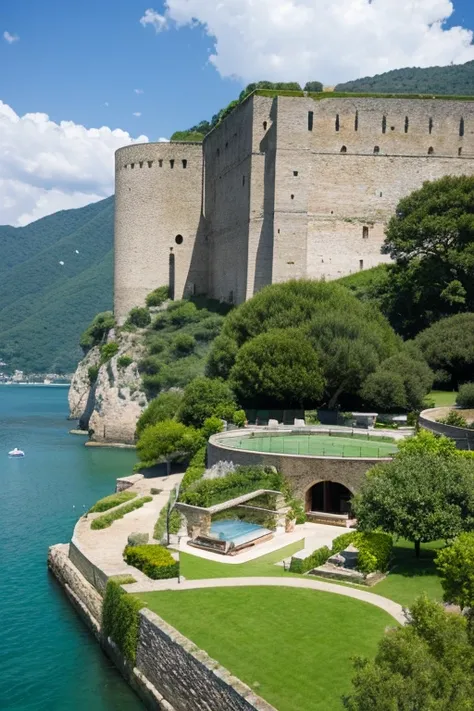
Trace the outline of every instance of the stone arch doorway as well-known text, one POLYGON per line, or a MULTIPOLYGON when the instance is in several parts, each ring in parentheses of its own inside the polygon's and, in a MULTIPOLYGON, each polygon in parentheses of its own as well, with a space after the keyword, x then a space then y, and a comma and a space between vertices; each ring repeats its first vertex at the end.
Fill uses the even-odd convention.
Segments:
POLYGON ((318 512, 337 515, 350 515, 351 511, 350 501, 352 497, 352 492, 345 486, 337 482, 329 481, 320 481, 309 488, 306 494, 306 510, 309 512, 318 512))

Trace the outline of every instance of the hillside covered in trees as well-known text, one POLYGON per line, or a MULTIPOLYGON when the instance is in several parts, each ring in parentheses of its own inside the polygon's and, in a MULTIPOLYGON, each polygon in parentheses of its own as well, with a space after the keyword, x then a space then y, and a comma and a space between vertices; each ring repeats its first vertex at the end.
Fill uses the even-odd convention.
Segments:
POLYGON ((22 227, 0 226, 0 358, 6 362, 9 369, 17 368, 30 372, 72 372, 80 358, 79 336, 96 313, 112 307, 113 254, 113 227, 114 199, 111 197, 82 208, 61 211, 22 227))
POLYGON ((378 75, 363 78, 339 84, 334 89, 339 92, 376 93, 406 93, 456 95, 462 96, 474 95, 474 60, 464 64, 439 67, 420 68, 414 67, 394 70, 378 75))

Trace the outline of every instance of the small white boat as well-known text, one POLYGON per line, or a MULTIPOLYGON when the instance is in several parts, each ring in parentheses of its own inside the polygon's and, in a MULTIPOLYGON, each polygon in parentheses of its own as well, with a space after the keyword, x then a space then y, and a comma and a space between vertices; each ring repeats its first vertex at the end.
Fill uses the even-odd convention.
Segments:
POLYGON ((24 457, 25 455, 24 451, 21 450, 15 447, 15 448, 8 453, 9 457, 24 457))

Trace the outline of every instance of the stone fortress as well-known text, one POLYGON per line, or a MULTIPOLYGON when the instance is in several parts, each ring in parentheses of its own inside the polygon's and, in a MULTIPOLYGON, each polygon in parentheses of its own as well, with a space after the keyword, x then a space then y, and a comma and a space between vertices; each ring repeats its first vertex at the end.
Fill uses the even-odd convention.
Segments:
POLYGON ((328 94, 309 96, 267 96, 253 93, 205 137, 203 143, 148 143, 123 147, 116 152, 115 256, 115 315, 121 324, 132 307, 143 305, 147 294, 159 286, 169 284, 172 298, 201 293, 236 305, 250 298, 264 285, 296 278, 337 278, 390 260, 381 253, 385 227, 399 200, 427 181, 450 175, 474 174, 474 101, 423 97, 339 97, 328 94))

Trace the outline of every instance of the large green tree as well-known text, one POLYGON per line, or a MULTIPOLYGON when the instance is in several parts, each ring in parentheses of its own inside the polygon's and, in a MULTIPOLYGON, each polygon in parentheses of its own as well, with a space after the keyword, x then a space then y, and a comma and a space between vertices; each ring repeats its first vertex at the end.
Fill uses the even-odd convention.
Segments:
POLYGON ((171 420, 175 418, 181 404, 183 397, 181 390, 170 390, 159 394, 156 398, 152 399, 140 416, 137 423, 136 430, 137 436, 140 436, 147 426, 156 424, 165 420, 171 420))
POLYGON ((474 313, 463 313, 442 319, 423 331, 417 336, 416 341, 429 365, 437 376, 437 380, 449 382, 453 389, 457 389, 459 384, 472 379, 474 371, 474 313))
POLYGON ((451 545, 439 551, 435 560, 444 592, 444 599, 448 602, 458 604, 462 609, 471 607, 474 613, 474 533, 462 533, 451 545))
POLYGON ((402 628, 392 628, 381 640, 375 660, 356 659, 352 694, 344 699, 344 707, 350 711, 474 711, 474 646, 466 620, 463 616, 447 613, 440 604, 421 596, 410 609, 410 623, 402 628))
POLYGON ((369 374, 365 381, 361 390, 361 395, 364 401, 368 406, 376 408, 383 412, 390 412, 395 410, 414 411, 422 409, 424 398, 431 389, 433 382, 433 373, 424 361, 416 358, 408 352, 401 352, 383 361, 374 372, 369 374))
POLYGON ((390 300, 389 308, 392 322, 404 335, 413 335, 441 317, 468 310, 474 310, 474 281, 472 277, 474 266, 474 176, 446 176, 439 180, 425 183, 422 187, 400 201, 388 225, 383 251, 391 256, 395 263, 390 269, 390 300))
POLYGON ((143 466, 152 466, 160 461, 166 461, 168 472, 170 472, 170 465, 172 460, 180 457, 193 455, 203 443, 202 435, 195 429, 173 420, 165 420, 154 425, 146 427, 142 433, 137 443, 137 453, 143 466))
POLYGON ((186 386, 182 402, 178 414, 179 418, 183 423, 197 427, 202 427, 206 419, 220 413, 221 409, 228 407, 233 412, 236 408, 235 397, 229 384, 217 378, 213 379, 205 377, 198 377, 193 380, 186 386))
POLYGON ((370 531, 380 529, 414 542, 416 555, 420 555, 420 543, 439 539, 450 540, 465 530, 474 530, 474 460, 456 456, 441 456, 437 454, 413 454, 402 451, 392 462, 379 464, 369 471, 359 493, 353 499, 353 508, 360 529, 370 531))
POLYGON ((324 381, 318 355, 304 333, 297 329, 276 329, 259 335, 242 346, 237 355, 235 363, 230 374, 230 379, 239 401, 250 406, 277 407, 303 407, 318 401, 322 395, 324 387, 324 381))
MULTIPOLYGON (((300 280, 268 286, 229 314, 226 318, 221 335, 216 341, 211 351, 207 367, 208 375, 228 378, 242 348, 260 335, 276 329, 280 330, 297 329, 303 333, 315 351, 321 365, 324 379, 326 383, 320 402, 333 407, 343 398, 358 398, 358 392, 364 380, 380 363, 401 349, 402 342, 375 306, 360 301, 346 288, 333 282, 300 280)), ((292 402, 296 402, 300 396, 288 394, 292 402)), ((247 391, 246 397, 251 400, 251 393, 247 391)), ((253 396, 259 397, 256 389, 253 396)))

